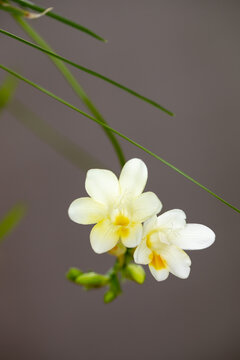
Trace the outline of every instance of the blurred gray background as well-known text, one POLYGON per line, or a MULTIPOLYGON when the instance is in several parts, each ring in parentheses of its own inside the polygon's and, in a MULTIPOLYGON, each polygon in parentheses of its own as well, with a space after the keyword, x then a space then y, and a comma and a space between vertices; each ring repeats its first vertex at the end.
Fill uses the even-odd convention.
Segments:
MULTIPOLYGON (((72 200, 85 195, 84 183, 87 164, 82 171, 41 141, 9 111, 5 111, 0 117, 0 161, 1 165, 0 210, 1 218, 18 200, 28 204, 28 214, 16 229, 0 247, 0 344, 1 360, 103 359, 108 360, 157 358, 187 360, 240 359, 239 328, 239 250, 239 215, 181 176, 127 142, 120 140, 127 158, 140 157, 146 162, 150 173, 147 188, 158 194, 164 205, 164 211, 174 208, 184 209, 188 216, 188 221, 205 224, 216 232, 216 242, 210 249, 189 253, 192 260, 192 270, 189 280, 181 280, 172 276, 165 282, 157 283, 147 271, 147 279, 143 286, 127 282, 123 295, 110 305, 103 305, 103 291, 87 292, 67 281, 64 274, 70 266, 105 272, 115 260, 109 255, 96 255, 89 246, 89 227, 77 225, 68 219, 67 210, 72 200)), ((220 1, 100 0, 62 1, 51 0, 37 2, 44 7, 54 6, 54 10, 92 29, 109 40, 108 44, 101 43, 78 31, 46 17, 30 22, 59 53, 118 81, 161 103, 176 113, 175 119, 108 84, 73 69, 74 74, 110 124, 194 177, 230 202, 239 207, 239 100, 240 82, 239 63, 240 1, 220 1)), ((16 96, 42 119, 87 151, 107 168, 119 173, 118 161, 102 130, 95 124, 25 84, 20 83, 16 96)), ((85 109, 45 54, 0 35, 1 63, 14 69, 79 107, 85 109)), ((0 12, 1 27, 23 37, 28 38, 8 14, 0 12)), ((1 70, 0 77, 1 83, 6 75, 1 70)))

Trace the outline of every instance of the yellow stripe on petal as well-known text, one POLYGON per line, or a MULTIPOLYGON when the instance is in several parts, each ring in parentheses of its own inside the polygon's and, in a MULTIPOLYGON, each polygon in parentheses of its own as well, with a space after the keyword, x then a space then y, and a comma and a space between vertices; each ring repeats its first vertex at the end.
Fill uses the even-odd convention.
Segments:
POLYGON ((155 252, 152 252, 151 257, 151 261, 149 265, 153 267, 157 270, 159 270, 166 269, 167 267, 167 262, 159 255, 155 252))
POLYGON ((152 266, 149 264, 149 269, 154 278, 158 281, 163 281, 167 279, 169 275, 169 270, 167 269, 163 269, 157 270, 152 266))

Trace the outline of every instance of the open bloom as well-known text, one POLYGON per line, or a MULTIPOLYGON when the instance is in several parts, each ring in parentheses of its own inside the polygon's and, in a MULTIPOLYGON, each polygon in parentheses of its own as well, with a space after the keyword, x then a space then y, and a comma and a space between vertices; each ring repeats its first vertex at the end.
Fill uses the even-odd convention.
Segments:
POLYGON ((90 234, 90 240, 93 250, 97 253, 103 253, 112 249, 121 241, 123 245, 130 248, 135 247, 140 243, 142 236, 142 223, 152 216, 157 214, 161 210, 162 206, 161 202, 155 194, 151 192, 142 193, 146 184, 148 175, 147 168, 143 161, 139 159, 130 159, 124 166, 121 172, 119 181, 114 173, 108 170, 96 169, 92 169, 87 172, 85 187, 89 197, 80 198, 73 201, 69 208, 69 217, 74 221, 80 224, 96 224, 93 228, 90 234))
POLYGON ((186 214, 181 210, 175 209, 167 212, 159 216, 154 216, 144 223, 143 230, 143 238, 140 244, 136 249, 134 253, 134 259, 137 264, 148 264, 151 272, 157 281, 165 280, 168 276, 170 272, 176 276, 183 279, 189 277, 191 261, 188 255, 182 250, 194 250, 207 248, 215 241, 215 233, 209 228, 203 225, 197 224, 186 224, 186 214))

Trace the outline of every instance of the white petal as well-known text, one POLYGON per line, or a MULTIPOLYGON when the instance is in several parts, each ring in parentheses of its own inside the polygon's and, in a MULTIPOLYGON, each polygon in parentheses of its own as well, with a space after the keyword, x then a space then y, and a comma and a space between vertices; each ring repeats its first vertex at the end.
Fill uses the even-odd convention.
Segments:
POLYGON ((173 229, 171 230, 181 229, 185 227, 186 221, 185 222, 186 217, 185 213, 181 210, 177 209, 173 209, 164 213, 159 216, 158 217, 158 226, 164 228, 173 229))
POLYGON ((166 261, 170 272, 176 276, 183 279, 187 278, 189 276, 190 270, 191 261, 188 255, 182 250, 173 245, 172 246, 168 246, 166 245, 161 251, 161 255, 164 260, 166 261))
POLYGON ((174 244, 179 247, 186 250, 192 250, 203 249, 208 247, 212 245, 215 240, 215 235, 213 231, 209 228, 206 226, 199 224, 187 224, 184 229, 180 231, 178 236, 174 239, 174 244))
POLYGON ((97 201, 101 203, 108 204, 112 203, 120 193, 119 190, 119 183, 117 178, 113 172, 108 170, 96 169, 92 169, 87 172, 85 185, 86 190, 90 197, 97 201))
POLYGON ((91 245, 92 247, 95 252, 100 254, 108 251, 115 247, 119 239, 119 235, 117 231, 117 227, 112 224, 112 223, 107 219, 100 222, 94 226, 90 234, 90 239, 91 245))
POLYGON ((68 210, 68 213, 71 220, 79 224, 84 224, 82 225, 90 224, 94 224, 100 221, 105 217, 106 213, 106 208, 103 204, 99 203, 92 199, 88 197, 84 197, 86 198, 80 198, 73 201, 70 206, 68 210))
POLYGON ((130 195, 134 197, 139 196, 143 191, 145 187, 147 181, 148 173, 147 168, 145 164, 142 160, 133 158, 135 159, 133 159, 129 160, 124 166, 121 172, 119 180, 120 185, 122 193, 125 193, 130 195))
POLYGON ((162 207, 162 205, 160 201, 156 195, 152 192, 145 192, 133 200, 132 207, 132 211, 133 221, 138 222, 143 222, 147 220, 150 217, 159 213, 162 207))
POLYGON ((169 275, 169 271, 168 269, 164 269, 158 270, 153 267, 154 266, 149 265, 149 268, 152 274, 157 281, 162 281, 167 279, 169 275))
POLYGON ((156 215, 152 216, 151 218, 144 222, 143 227, 143 237, 145 237, 152 231, 156 229, 157 229, 157 221, 158 219, 156 215))
POLYGON ((142 238, 142 225, 140 224, 134 224, 136 225, 131 225, 126 228, 126 231, 122 231, 121 234, 121 240, 124 246, 128 247, 129 248, 133 248, 139 245, 140 242, 142 238))
POLYGON ((139 245, 136 249, 134 253, 134 261, 138 264, 146 265, 150 263, 151 259, 151 257, 152 251, 147 247, 146 243, 146 239, 143 239, 139 245))

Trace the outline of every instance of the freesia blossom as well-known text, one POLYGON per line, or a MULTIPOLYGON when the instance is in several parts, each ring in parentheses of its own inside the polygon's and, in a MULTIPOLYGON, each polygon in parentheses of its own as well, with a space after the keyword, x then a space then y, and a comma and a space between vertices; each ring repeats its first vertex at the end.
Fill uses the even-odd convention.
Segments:
POLYGON ((92 169, 87 172, 85 187, 89 197, 80 198, 73 201, 69 208, 69 217, 74 221, 80 224, 96 224, 92 229, 90 235, 91 246, 96 253, 103 253, 109 251, 117 246, 120 242, 126 247, 132 248, 138 246, 142 238, 142 223, 152 216, 157 214, 162 209, 162 204, 156 195, 152 192, 147 192, 143 193, 147 180, 148 174, 147 168, 143 161, 139 159, 130 159, 124 166, 118 180, 114 173, 108 170, 96 169, 92 169))
POLYGON ((158 217, 154 216, 144 223, 143 228, 143 238, 140 244, 136 249, 134 253, 134 259, 137 264, 148 264, 151 272, 157 281, 161 281, 166 279, 170 272, 176 276, 183 279, 189 277, 191 261, 188 255, 182 250, 196 250, 206 248, 213 244, 215 237, 214 232, 209 228, 203 225, 197 224, 186 224, 186 214, 181 210, 175 209, 164 213, 158 217))

